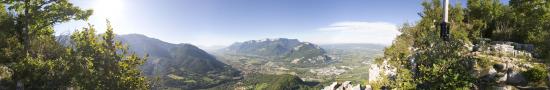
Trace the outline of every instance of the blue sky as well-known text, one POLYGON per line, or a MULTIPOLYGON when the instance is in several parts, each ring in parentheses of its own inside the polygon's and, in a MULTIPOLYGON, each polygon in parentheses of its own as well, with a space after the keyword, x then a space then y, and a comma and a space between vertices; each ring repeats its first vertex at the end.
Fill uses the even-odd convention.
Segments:
MULTIPOLYGON (((302 41, 312 42, 320 44, 343 43, 370 43, 383 44, 387 45, 391 43, 395 35, 399 34, 397 30, 398 26, 406 22, 413 22, 419 19, 417 14, 423 8, 419 5, 423 0, 72 0, 73 3, 83 8, 95 10, 95 14, 87 21, 76 21, 55 25, 56 34, 66 34, 82 27, 88 23, 95 25, 99 32, 103 32, 105 25, 105 19, 109 18, 114 27, 115 33, 120 34, 128 34, 135 33, 142 34, 172 43, 189 43, 201 46, 212 46, 227 45, 236 42, 269 38, 296 38, 302 41)), ((456 3, 456 0, 451 0, 451 3, 456 3)))

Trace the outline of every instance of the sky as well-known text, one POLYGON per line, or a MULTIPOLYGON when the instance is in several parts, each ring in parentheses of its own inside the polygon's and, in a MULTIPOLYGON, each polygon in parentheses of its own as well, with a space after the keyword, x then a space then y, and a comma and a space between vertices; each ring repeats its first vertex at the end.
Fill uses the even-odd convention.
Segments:
MULTIPOLYGON (((397 30, 403 23, 419 21, 418 13, 423 9, 420 4, 423 0, 69 0, 74 4, 84 9, 94 9, 94 14, 86 21, 73 21, 55 25, 56 34, 68 34, 87 25, 89 23, 95 26, 99 33, 105 31, 106 18, 110 20, 116 34, 141 34, 175 44, 182 43, 188 43, 204 47, 217 46, 226 46, 236 42, 240 42, 250 40, 257 40, 269 38, 290 38, 320 44, 353 43, 369 43, 387 45, 391 44, 395 36, 399 34, 397 30)), ((464 1, 451 0, 451 3, 464 2, 464 1)))

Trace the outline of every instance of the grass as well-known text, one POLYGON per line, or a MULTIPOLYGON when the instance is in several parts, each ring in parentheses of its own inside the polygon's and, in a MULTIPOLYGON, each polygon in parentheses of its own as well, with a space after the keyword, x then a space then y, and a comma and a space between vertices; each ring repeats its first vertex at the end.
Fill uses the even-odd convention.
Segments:
POLYGON ((266 83, 262 83, 260 84, 256 84, 255 88, 254 86, 255 90, 264 90, 270 85, 266 83))

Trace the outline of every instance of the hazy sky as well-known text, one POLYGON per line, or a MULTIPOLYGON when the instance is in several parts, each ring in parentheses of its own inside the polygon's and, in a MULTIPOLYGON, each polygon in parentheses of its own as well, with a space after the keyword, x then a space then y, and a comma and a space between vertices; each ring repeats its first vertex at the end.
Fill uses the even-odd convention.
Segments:
MULTIPOLYGON (((340 43, 362 43, 391 44, 394 37, 398 34, 397 28, 402 24, 406 22, 413 22, 419 19, 418 13, 422 8, 420 4, 423 0, 72 0, 71 2, 83 8, 95 10, 92 18, 88 21, 72 22, 55 25, 56 34, 66 34, 82 27, 88 22, 96 26, 99 32, 104 32, 105 22, 105 18, 109 18, 114 27, 115 33, 120 34, 128 34, 135 33, 142 34, 172 43, 189 43, 201 46, 206 46, 227 45, 236 42, 269 38, 294 38, 304 41, 321 44, 340 43)), ((455 4, 457 0, 451 0, 455 4)))

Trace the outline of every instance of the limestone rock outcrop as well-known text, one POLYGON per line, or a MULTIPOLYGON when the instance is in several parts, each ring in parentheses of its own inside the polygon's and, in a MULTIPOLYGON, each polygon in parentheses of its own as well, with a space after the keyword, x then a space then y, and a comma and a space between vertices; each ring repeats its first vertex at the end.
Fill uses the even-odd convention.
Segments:
POLYGON ((325 87, 322 89, 320 90, 372 90, 372 87, 371 89, 370 85, 361 86, 360 84, 356 84, 356 85, 351 84, 351 81, 345 81, 341 83, 335 82, 334 82, 330 85, 325 87))

